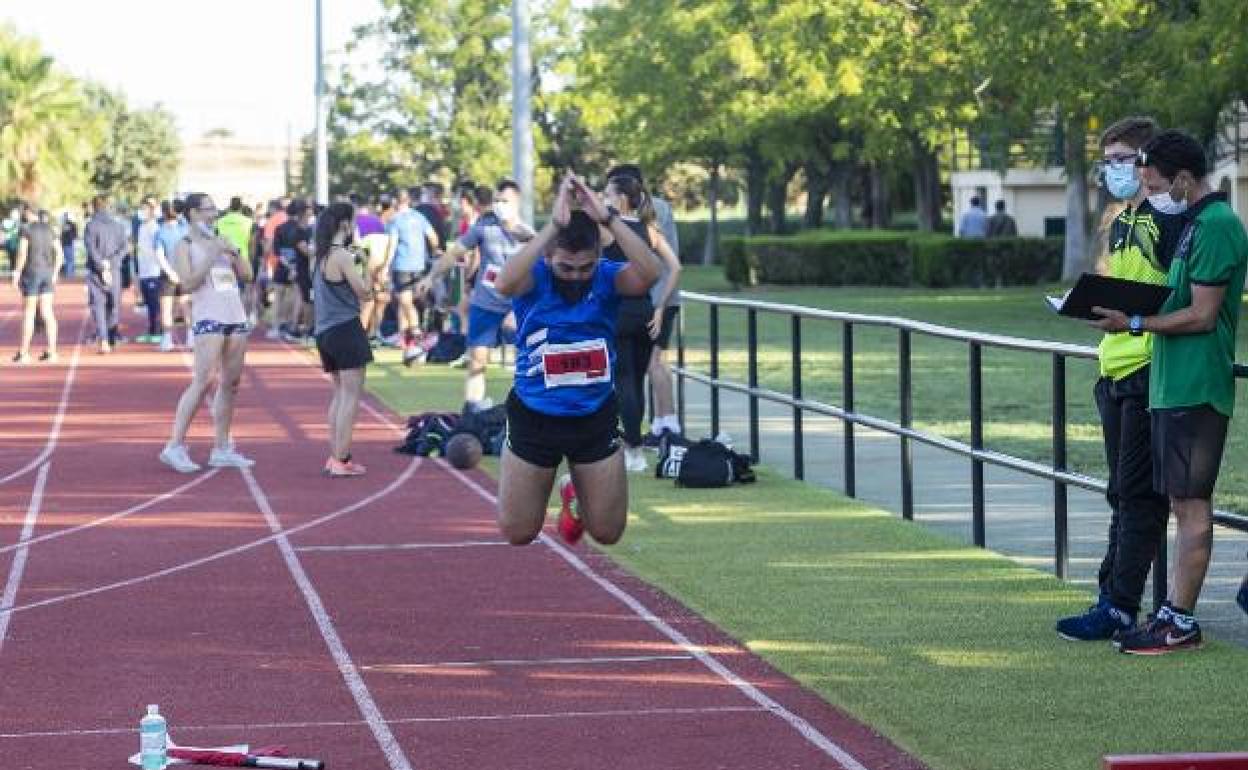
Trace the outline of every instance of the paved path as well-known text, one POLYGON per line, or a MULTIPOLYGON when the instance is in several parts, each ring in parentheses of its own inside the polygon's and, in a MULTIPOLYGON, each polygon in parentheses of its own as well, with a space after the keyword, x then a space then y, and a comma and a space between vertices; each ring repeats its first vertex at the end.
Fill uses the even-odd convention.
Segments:
MULTIPOLYGON (((1050 482, 1020 472, 985 466, 987 547, 1040 569, 1053 572, 1053 488, 1050 482)), ((915 521, 945 534, 971 542, 971 461, 926 445, 913 443, 915 521)), ((1216 528, 1214 554, 1199 609, 1202 626, 1214 636, 1248 645, 1248 621, 1233 600, 1245 571, 1248 534, 1220 527, 1216 528)), ((1104 497, 1073 487, 1068 492, 1069 579, 1094 591, 1096 573, 1104 552, 1109 512, 1104 497)), ((857 498, 892 511, 901 512, 899 444, 897 437, 859 427, 855 430, 857 498)), ((806 480, 843 492, 843 432, 839 420, 808 414, 804 422, 806 480)), ((760 462, 791 474, 793 467, 791 409, 760 401, 760 462)), ((728 432, 743 452, 749 443, 748 400, 744 395, 722 392, 720 430, 728 432)), ((709 387, 686 381, 686 430, 691 437, 709 434, 709 387)), ((1145 606, 1150 605, 1151 585, 1146 590, 1145 606)))

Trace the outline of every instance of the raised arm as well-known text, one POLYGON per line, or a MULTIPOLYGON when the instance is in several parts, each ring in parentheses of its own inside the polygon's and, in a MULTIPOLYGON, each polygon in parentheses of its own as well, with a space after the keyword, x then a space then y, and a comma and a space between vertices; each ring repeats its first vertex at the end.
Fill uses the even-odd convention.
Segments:
POLYGON ((648 292, 658 278, 660 272, 658 258, 646 243, 612 210, 608 210, 595 193, 587 187, 583 180, 573 177, 572 182, 582 209, 601 225, 606 227, 629 261, 627 266, 616 274, 615 287, 618 293, 625 296, 639 296, 648 292))
POLYGON ((179 241, 175 249, 174 266, 181 283, 187 292, 193 292, 203 285, 211 269, 213 260, 206 258, 200 266, 193 265, 190 253, 190 240, 185 238, 179 241))
POLYGON ((495 290, 505 297, 523 296, 533 289, 532 271, 537 260, 546 252, 549 245, 554 241, 558 228, 567 225, 571 218, 571 201, 574 194, 573 176, 569 173, 560 184, 555 199, 549 221, 534 237, 526 242, 517 254, 506 261, 495 281, 495 290))

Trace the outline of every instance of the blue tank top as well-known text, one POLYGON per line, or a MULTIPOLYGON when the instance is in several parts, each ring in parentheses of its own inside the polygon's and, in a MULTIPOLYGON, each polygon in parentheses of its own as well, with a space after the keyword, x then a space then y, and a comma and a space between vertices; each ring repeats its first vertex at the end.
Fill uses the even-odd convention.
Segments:
POLYGON ((615 328, 620 298, 615 289, 615 277, 625 264, 600 258, 593 277, 591 291, 576 305, 566 303, 554 289, 552 272, 544 259, 534 265, 532 274, 534 286, 530 292, 512 300, 517 323, 517 350, 514 390, 526 407, 542 414, 560 417, 579 417, 597 412, 613 394, 612 367, 615 357, 615 328))

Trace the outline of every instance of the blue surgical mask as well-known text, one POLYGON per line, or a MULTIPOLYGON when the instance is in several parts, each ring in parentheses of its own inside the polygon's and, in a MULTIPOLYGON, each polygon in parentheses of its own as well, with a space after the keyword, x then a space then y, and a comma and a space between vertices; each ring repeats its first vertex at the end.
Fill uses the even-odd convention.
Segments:
POLYGON ((1140 182, 1133 163, 1110 163, 1105 166, 1104 176, 1106 188, 1110 195, 1119 200, 1127 200, 1133 198, 1139 190, 1140 182))

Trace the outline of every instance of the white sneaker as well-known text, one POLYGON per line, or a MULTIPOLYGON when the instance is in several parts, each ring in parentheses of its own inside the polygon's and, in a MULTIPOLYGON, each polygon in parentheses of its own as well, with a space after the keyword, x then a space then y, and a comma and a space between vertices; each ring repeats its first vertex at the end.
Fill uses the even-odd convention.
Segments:
POLYGON ((232 446, 222 450, 215 447, 212 451, 208 463, 210 466, 220 468, 224 467, 249 468, 255 465, 256 462, 244 456, 232 446))
POLYGON ((265 339, 273 341, 280 339, 280 330, 276 327, 269 327, 265 334, 265 339))
POLYGON ((632 473, 643 473, 647 471, 648 466, 642 448, 625 447, 625 461, 626 471, 632 473))
POLYGON ((180 473, 193 473, 198 471, 202 468, 190 459, 185 445, 166 445, 159 455, 160 460, 180 473))
POLYGON ((165 333, 160 337, 159 350, 162 352, 171 352, 174 350, 174 346, 172 336, 170 333, 165 333))

